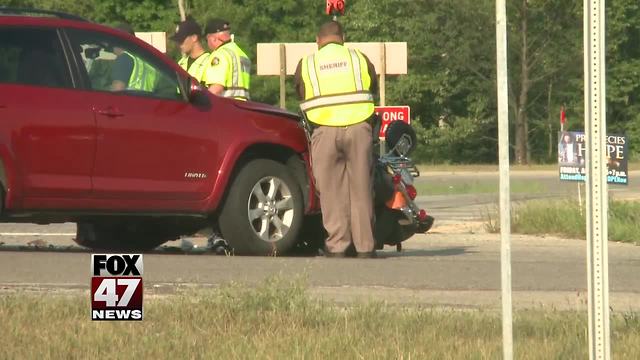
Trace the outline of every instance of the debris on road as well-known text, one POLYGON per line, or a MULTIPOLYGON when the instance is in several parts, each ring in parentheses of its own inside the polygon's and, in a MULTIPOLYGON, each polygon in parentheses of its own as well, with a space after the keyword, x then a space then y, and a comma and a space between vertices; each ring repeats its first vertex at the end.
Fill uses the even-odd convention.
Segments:
MULTIPOLYGON (((27 245, 31 247, 40 248, 49 246, 49 244, 45 241, 41 239, 38 239, 34 240, 27 242, 27 245)), ((52 245, 49 247, 53 247, 52 245)))

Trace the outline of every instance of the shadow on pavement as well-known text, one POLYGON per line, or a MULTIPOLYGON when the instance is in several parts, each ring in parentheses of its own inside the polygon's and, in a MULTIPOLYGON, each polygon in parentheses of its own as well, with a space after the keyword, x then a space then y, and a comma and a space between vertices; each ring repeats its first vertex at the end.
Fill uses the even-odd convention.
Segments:
MULTIPOLYGON (((400 252, 393 251, 389 248, 383 251, 378 251, 378 257, 383 259, 388 258, 420 257, 436 257, 455 256, 474 253, 476 251, 468 251, 472 247, 463 246, 458 247, 453 247, 437 249, 404 249, 400 252)), ((77 246, 72 245, 68 246, 55 246, 51 245, 45 246, 11 245, 4 244, 0 246, 0 252, 28 252, 61 253, 115 253, 123 251, 108 251, 92 250, 77 246)), ((127 251, 131 253, 178 255, 188 255, 223 256, 207 250, 206 248, 199 248, 186 251, 178 247, 165 246, 149 251, 127 251)), ((324 258, 324 256, 319 255, 317 251, 295 251, 289 254, 275 257, 276 258, 324 258)), ((271 256, 257 256, 260 257, 273 257, 271 256)), ((234 255, 228 255, 234 257, 234 255)))
POLYGON ((382 253, 382 256, 391 258, 394 257, 433 257, 456 256, 466 254, 471 254, 476 252, 474 251, 468 251, 472 247, 464 246, 454 247, 438 249, 403 249, 402 252, 386 252, 382 253))

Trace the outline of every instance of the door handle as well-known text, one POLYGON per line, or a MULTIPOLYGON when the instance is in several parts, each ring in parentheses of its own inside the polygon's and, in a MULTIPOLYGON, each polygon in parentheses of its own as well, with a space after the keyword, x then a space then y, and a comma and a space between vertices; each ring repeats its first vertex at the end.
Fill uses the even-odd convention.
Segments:
POLYGON ((113 118, 117 117, 121 117, 125 115, 118 110, 112 107, 109 107, 105 109, 101 109, 97 110, 97 112, 100 116, 101 115, 113 118))
POLYGON ((8 108, 7 107, 7 106, 3 104, 0 104, 0 109, 8 108))

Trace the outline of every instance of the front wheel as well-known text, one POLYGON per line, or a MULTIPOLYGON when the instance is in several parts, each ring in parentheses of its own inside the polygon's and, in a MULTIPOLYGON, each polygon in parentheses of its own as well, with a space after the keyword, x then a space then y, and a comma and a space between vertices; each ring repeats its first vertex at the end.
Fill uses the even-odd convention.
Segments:
POLYGON ((285 165, 272 160, 258 159, 249 162, 241 169, 231 186, 227 197, 222 208, 219 219, 220 228, 224 237, 232 248, 235 254, 244 255, 279 255, 287 252, 296 244, 304 215, 303 199, 300 187, 285 165))

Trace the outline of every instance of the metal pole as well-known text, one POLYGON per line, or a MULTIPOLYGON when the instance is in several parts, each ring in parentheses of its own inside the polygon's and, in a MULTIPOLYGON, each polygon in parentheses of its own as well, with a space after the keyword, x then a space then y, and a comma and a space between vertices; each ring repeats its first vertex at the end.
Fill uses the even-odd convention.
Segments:
POLYGON ((586 159, 586 180, 589 190, 586 194, 586 208, 588 217, 586 222, 587 244, 588 284, 589 352, 590 359, 610 359, 610 339, 608 279, 608 231, 607 211, 608 206, 606 154, 604 150, 606 145, 606 122, 605 31, 605 0, 584 0, 584 91, 586 143, 587 150, 586 159))
POLYGON ((508 360, 513 359, 512 305, 511 275, 510 210, 509 149, 508 92, 507 53, 506 7, 505 0, 496 0, 496 33, 497 55, 497 85, 499 141, 500 202, 501 255, 502 318, 503 342, 503 359, 508 360))
POLYGON ((379 77, 380 75, 379 88, 380 102, 380 106, 386 106, 386 87, 385 89, 386 83, 386 47, 383 41, 380 45, 380 59, 381 67, 379 77))
POLYGON ((186 14, 184 0, 178 0, 178 4, 181 21, 185 21, 186 19, 186 14))
POLYGON ((285 44, 279 44, 279 53, 280 75, 280 107, 284 110, 286 107, 286 86, 285 82, 286 76, 286 49, 285 44))
POLYGON ((583 215, 582 206, 583 208, 582 193, 581 187, 582 189, 582 183, 578 182, 578 192, 579 208, 579 212, 581 217, 583 215))
MULTIPOLYGON (((379 84, 380 106, 386 106, 386 46, 384 42, 380 43, 380 52, 380 58, 381 68, 379 76, 379 84)), ((386 150, 386 143, 384 138, 380 140, 380 155, 385 154, 386 150)), ((378 134, 374 134, 374 136, 378 136, 378 134)))

